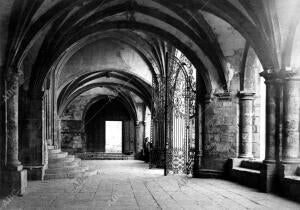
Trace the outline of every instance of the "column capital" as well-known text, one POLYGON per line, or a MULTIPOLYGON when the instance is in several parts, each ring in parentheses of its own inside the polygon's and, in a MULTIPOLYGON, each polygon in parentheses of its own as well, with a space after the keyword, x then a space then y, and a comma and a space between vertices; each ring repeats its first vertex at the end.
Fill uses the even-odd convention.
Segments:
POLYGON ((260 73, 260 76, 264 77, 266 81, 271 81, 275 80, 279 78, 278 76, 278 72, 280 71, 276 71, 274 68, 271 68, 267 69, 260 73))
POLYGON ((18 81, 23 78, 24 74, 22 70, 16 66, 11 66, 13 65, 7 67, 6 75, 6 79, 9 81, 18 81))
POLYGON ((278 72, 278 77, 283 80, 299 80, 300 82, 300 69, 296 69, 286 68, 278 72))
POLYGON ((215 93, 214 96, 218 97, 219 100, 230 100, 231 98, 231 93, 229 92, 223 92, 221 93, 215 93))
POLYGON ((253 100, 254 99, 254 95, 257 94, 253 92, 239 91, 238 93, 238 97, 242 100, 253 100))

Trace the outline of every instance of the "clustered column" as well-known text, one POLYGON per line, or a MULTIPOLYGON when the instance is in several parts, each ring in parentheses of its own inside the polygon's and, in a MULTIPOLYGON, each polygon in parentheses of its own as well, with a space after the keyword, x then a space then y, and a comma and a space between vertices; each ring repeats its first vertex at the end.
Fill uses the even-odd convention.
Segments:
POLYGON ((251 93, 242 91, 239 92, 240 102, 240 149, 239 158, 253 158, 252 149, 253 145, 252 147, 253 127, 253 101, 255 93, 251 93))

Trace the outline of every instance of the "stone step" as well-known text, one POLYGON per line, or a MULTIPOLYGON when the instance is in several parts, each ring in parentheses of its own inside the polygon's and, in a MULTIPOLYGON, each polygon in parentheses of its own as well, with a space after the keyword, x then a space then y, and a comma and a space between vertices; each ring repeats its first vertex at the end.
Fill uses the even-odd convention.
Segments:
POLYGON ((62 152, 61 149, 48 149, 48 154, 54 154, 62 152))
POLYGON ((53 159, 58 158, 64 158, 68 156, 68 153, 66 152, 62 152, 58 153, 49 153, 48 155, 48 159, 52 159, 55 158, 53 159))
POLYGON ((61 158, 55 158, 51 157, 51 159, 49 156, 48 161, 51 165, 53 163, 66 162, 70 162, 75 160, 75 156, 73 155, 68 155, 67 157, 61 158))
POLYGON ((53 145, 49 146, 51 145, 47 145, 47 148, 50 149, 55 149, 53 145))
POLYGON ((94 175, 96 175, 98 171, 96 170, 86 170, 88 171, 78 172, 63 173, 57 174, 45 174, 44 178, 45 180, 54 179, 64 179, 68 178, 70 179, 80 177, 86 177, 94 175))
POLYGON ((134 160, 134 157, 82 157, 83 160, 134 160))
POLYGON ((75 156, 85 160, 133 160, 134 158, 134 156, 132 155, 127 155, 120 153, 112 153, 94 152, 89 152, 85 153, 76 153, 75 156))
POLYGON ((90 176, 97 175, 98 174, 98 170, 90 169, 84 172, 84 176, 90 176))
POLYGON ((70 173, 83 172, 88 170, 90 168, 86 167, 68 167, 64 168, 56 168, 46 169, 45 174, 58 174, 65 173, 69 174, 70 173))
POLYGON ((72 178, 97 174, 97 170, 95 171, 93 170, 89 170, 89 168, 84 166, 81 166, 81 159, 76 158, 76 160, 74 155, 68 155, 68 152, 63 152, 59 149, 50 148, 48 151, 49 151, 48 156, 48 169, 46 169, 44 179, 57 179, 72 178))
POLYGON ((66 167, 81 166, 81 160, 77 158, 73 159, 75 160, 68 160, 68 159, 64 161, 53 162, 49 162, 48 164, 48 168, 61 168, 66 167))

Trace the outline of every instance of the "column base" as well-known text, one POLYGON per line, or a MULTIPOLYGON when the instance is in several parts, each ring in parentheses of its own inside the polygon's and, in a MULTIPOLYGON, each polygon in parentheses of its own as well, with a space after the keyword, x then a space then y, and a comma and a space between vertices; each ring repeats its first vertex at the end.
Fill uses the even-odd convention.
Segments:
POLYGON ((10 195, 14 196, 15 195, 23 195, 25 192, 27 185, 27 170, 23 170, 23 167, 21 166, 17 168, 19 169, 4 169, 3 172, 2 170, 0 175, 1 179, 1 184, 0 195, 5 196, 10 195))
POLYGON ((281 164, 300 164, 300 159, 285 159, 287 160, 283 160, 282 159, 281 164))
POLYGON ((277 186, 279 182, 277 173, 277 169, 278 169, 275 161, 267 160, 265 160, 262 165, 261 169, 260 180, 260 190, 263 192, 267 192, 276 191, 278 186, 277 186))
POLYGON ((276 162, 276 160, 264 160, 263 163, 266 164, 275 164, 276 162))
POLYGON ((252 153, 250 154, 242 154, 238 156, 238 158, 245 159, 254 159, 254 157, 252 153))

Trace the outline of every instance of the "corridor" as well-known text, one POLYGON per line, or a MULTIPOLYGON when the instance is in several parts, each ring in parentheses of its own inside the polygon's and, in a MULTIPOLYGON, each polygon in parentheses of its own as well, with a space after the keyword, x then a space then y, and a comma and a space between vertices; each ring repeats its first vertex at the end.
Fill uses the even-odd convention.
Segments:
POLYGON ((159 169, 148 169, 148 165, 141 161, 130 160, 126 161, 83 161, 82 164, 98 170, 97 175, 72 179, 40 181, 30 181, 28 184, 28 189, 26 193, 23 197, 11 197, 4 200, 7 206, 5 207, 2 199, 0 209, 24 209, 28 210, 41 209, 120 209, 124 210, 145 209, 186 209, 190 210, 195 209, 284 209, 300 209, 300 204, 285 199, 272 194, 261 193, 256 190, 223 180, 215 179, 195 179, 178 176, 163 176, 163 170, 159 169))

